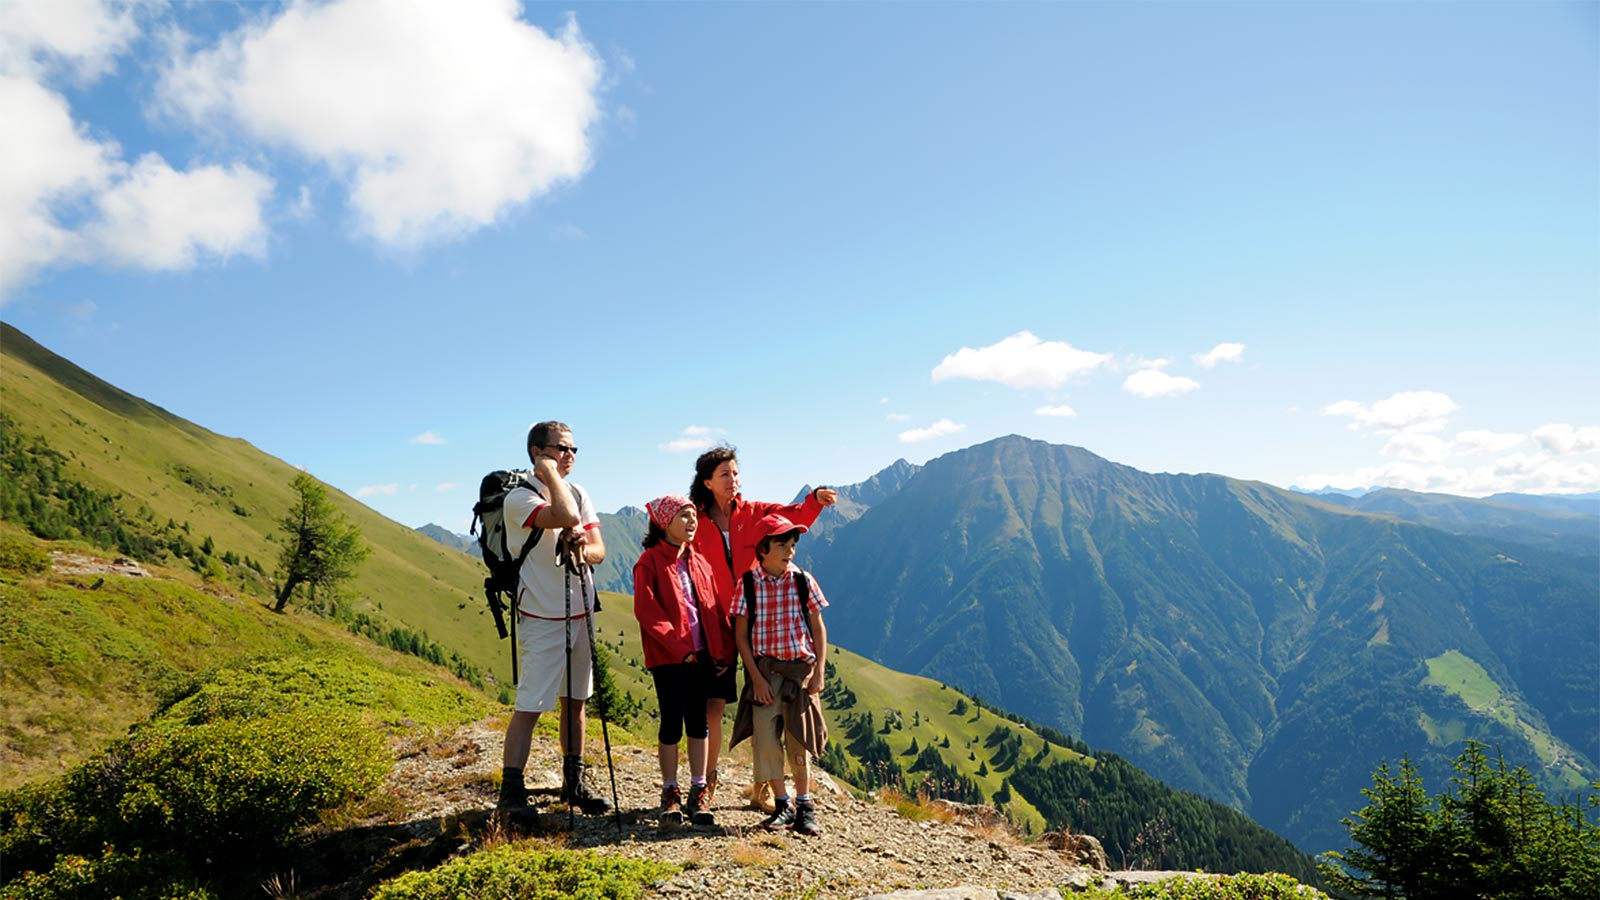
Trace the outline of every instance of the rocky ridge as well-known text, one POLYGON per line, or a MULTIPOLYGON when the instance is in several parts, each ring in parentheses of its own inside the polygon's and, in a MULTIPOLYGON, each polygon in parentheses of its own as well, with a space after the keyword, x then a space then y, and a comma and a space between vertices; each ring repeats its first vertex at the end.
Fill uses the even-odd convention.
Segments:
MULTIPOLYGON (((822 774, 816 794, 823 835, 813 838, 760 830, 763 814, 750 803, 749 759, 745 747, 723 759, 724 784, 714 803, 716 826, 660 828, 654 819, 660 776, 653 750, 633 745, 613 745, 612 756, 622 815, 571 818, 554 800, 559 784, 554 740, 536 735, 528 779, 541 812, 536 823, 512 827, 489 813, 496 795, 503 722, 490 719, 449 734, 408 738, 388 786, 398 806, 385 815, 405 839, 382 851, 394 857, 376 869, 430 864, 504 840, 531 837, 563 846, 658 860, 683 868, 656 888, 661 897, 776 898, 860 898, 886 895, 902 898, 922 894, 941 900, 996 900, 1003 897, 1060 897, 1060 889, 1146 882, 1179 873, 1109 872, 1082 864, 1077 839, 1025 843, 981 808, 964 808, 957 804, 901 805, 856 799, 822 774)), ((590 756, 600 793, 611 792, 598 728, 591 724, 590 756)), ((360 896, 359 885, 351 883, 317 896, 360 896)))

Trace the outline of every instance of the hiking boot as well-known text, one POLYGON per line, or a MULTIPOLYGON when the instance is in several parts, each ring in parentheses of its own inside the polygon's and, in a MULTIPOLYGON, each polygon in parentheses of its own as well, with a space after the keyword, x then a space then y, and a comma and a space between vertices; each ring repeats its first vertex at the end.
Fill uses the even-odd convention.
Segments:
POLYGON ((715 825, 715 818, 709 807, 709 791, 705 784, 691 786, 687 807, 687 811, 690 821, 695 825, 715 825))
POLYGON ((524 783, 522 771, 518 769, 511 773, 504 770, 496 807, 497 810, 504 811, 525 809, 529 807, 529 793, 524 783))
POLYGON ((661 828, 676 827, 682 824, 684 817, 680 803, 680 794, 677 785, 662 788, 660 807, 660 813, 658 818, 661 828))
POLYGON ((788 798, 780 798, 775 800, 775 809, 771 816, 761 823, 762 828, 769 831, 790 830, 796 821, 796 812, 792 801, 788 798))
POLYGON ((816 817, 814 803, 796 803, 792 829, 796 833, 812 836, 820 835, 822 831, 816 817))
POLYGON ((587 815, 602 815, 612 810, 612 804, 593 790, 589 783, 592 779, 588 773, 589 768, 579 756, 569 756, 564 758, 563 769, 563 784, 559 795, 561 802, 574 806, 587 815))
POLYGON ((707 775, 704 793, 704 801, 705 805, 708 809, 713 805, 716 789, 719 782, 719 777, 717 769, 713 768, 707 775))

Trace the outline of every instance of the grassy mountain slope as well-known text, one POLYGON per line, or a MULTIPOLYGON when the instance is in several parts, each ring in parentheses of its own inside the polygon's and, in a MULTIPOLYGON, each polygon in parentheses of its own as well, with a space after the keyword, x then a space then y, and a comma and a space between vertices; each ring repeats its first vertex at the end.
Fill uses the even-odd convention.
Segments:
POLYGON ((1340 838, 1337 820, 1356 806, 1376 759, 1410 753, 1431 778, 1444 774, 1457 750, 1422 721, 1456 721, 1464 735, 1502 744, 1513 762, 1528 763, 1554 788, 1596 774, 1595 686, 1600 683, 1600 619, 1591 566, 1582 557, 1500 545, 1344 509, 1264 485, 1214 476, 1154 475, 1114 464, 1083 450, 1012 437, 949 454, 931 462, 899 491, 837 530, 833 544, 812 548, 815 568, 826 573, 837 610, 830 623, 838 639, 887 665, 948 682, 1125 756, 1165 780, 1239 806, 1309 849, 1328 849, 1340 838), (1517 705, 1523 727, 1473 713, 1457 696, 1427 684, 1427 660, 1453 650, 1473 659, 1517 705))
MULTIPOLYGON (((120 497, 117 505, 133 517, 159 525, 171 519, 196 543, 210 536, 220 557, 225 551, 253 558, 270 573, 279 553, 277 520, 290 508, 294 468, 239 439, 218 435, 112 386, 44 348, 11 326, 0 322, 0 370, 4 377, 4 412, 23 436, 44 438, 50 448, 66 456, 68 477, 120 497)), ((482 562, 436 543, 330 487, 329 497, 362 531, 373 552, 348 588, 357 609, 427 634, 479 668, 509 683, 509 655, 497 638, 481 597, 482 562)))
MULTIPOLYGON (((489 713, 489 700, 444 671, 421 660, 389 651, 314 616, 272 614, 263 604, 218 590, 191 571, 151 566, 152 578, 90 573, 66 575, 0 566, 0 735, 0 790, 61 772, 96 752, 165 702, 190 690, 197 678, 259 660, 307 657, 350 658, 422 684, 446 686, 450 706, 466 717, 444 716, 450 721, 467 721, 489 713)), ((0 541, 12 561, 22 546, 44 561, 46 549, 93 553, 95 549, 69 543, 38 543, 9 525, 0 524, 0 541)), ((363 699, 385 716, 381 690, 363 699)), ((349 684, 346 689, 358 695, 369 685, 349 684)))
MULTIPOLYGON (((425 662, 383 650, 315 616, 272 614, 261 604, 222 593, 191 571, 153 567, 151 579, 105 574, 20 573, 8 563, 0 565, 0 705, 4 712, 5 789, 41 781, 95 755, 130 726, 204 683, 209 696, 225 685, 281 670, 294 679, 325 670, 329 659, 356 666, 334 683, 287 681, 282 688, 290 697, 330 692, 385 724, 391 730, 457 724, 483 716, 495 705, 425 662), (369 665, 388 675, 362 675, 369 665)), ((836 647, 834 655, 836 685, 827 712, 837 745, 848 747, 849 722, 869 712, 887 727, 879 736, 901 768, 912 769, 913 744, 939 754, 948 766, 977 783, 983 799, 1001 792, 1022 766, 1094 765, 1082 745, 1055 734, 1053 742, 1026 726, 926 678, 903 675, 836 647)), ((619 687, 639 698, 650 698, 629 596, 605 594, 598 637, 611 652, 611 671, 619 687)), ((1243 834, 1256 855, 1238 855, 1236 865, 1260 864, 1310 877, 1309 860, 1297 858, 1281 840, 1231 812, 1217 830, 1243 834)), ((614 743, 648 743, 655 719, 646 711, 609 728, 614 743)), ((1045 819, 1020 791, 1013 791, 1006 807, 1013 819, 1035 834, 1043 830, 1045 819)), ((17 545, 73 550, 72 544, 44 544, 0 524, 0 560, 14 560, 17 545)), ((1074 828, 1092 831, 1101 823, 1062 802, 1052 814, 1073 816, 1074 828)), ((1149 792, 1156 783, 1134 770, 1121 770, 1119 780, 1149 792)), ((1155 802, 1169 809, 1195 802, 1161 788, 1155 802)), ((1115 801, 1121 789, 1104 789, 1097 800, 1115 801)), ((1214 869, 1231 857, 1219 857, 1206 863, 1214 869)))

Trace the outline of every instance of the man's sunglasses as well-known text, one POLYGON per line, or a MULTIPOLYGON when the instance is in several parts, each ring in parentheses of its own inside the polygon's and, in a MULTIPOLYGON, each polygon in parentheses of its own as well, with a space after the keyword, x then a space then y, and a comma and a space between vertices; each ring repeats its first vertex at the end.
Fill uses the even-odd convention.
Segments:
POLYGON ((569 453, 575 456, 578 452, 578 448, 574 446, 562 444, 556 444, 554 445, 541 445, 542 449, 555 449, 562 453, 569 453))

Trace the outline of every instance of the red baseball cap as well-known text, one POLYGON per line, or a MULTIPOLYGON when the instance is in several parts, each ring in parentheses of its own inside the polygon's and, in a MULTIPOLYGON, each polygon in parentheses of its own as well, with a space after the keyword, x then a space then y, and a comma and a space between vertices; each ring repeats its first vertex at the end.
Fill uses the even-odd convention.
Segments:
POLYGON ((795 532, 805 533, 809 529, 805 526, 796 524, 782 514, 773 513, 764 517, 757 523, 756 530, 758 539, 795 532))

